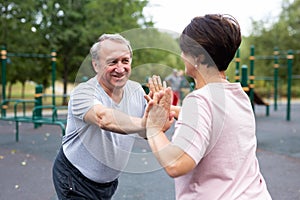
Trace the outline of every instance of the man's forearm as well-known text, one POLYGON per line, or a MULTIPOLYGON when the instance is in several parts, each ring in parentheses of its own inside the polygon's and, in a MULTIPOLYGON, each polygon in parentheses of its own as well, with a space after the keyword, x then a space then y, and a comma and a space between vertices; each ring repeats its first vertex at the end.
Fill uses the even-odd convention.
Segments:
POLYGON ((145 134, 145 125, 142 118, 134 117, 128 115, 120 111, 105 107, 100 105, 96 105, 87 112, 84 118, 84 119, 87 123, 91 123, 96 125, 105 130, 107 130, 123 134, 139 133, 141 135, 145 134))
MULTIPOLYGON (((145 125, 143 124, 143 120, 142 118, 134 117, 128 115, 122 112, 116 110, 110 109, 111 112, 113 117, 111 121, 107 120, 103 120, 106 121, 108 121, 108 123, 102 122, 104 127, 102 128, 107 129, 116 132, 124 134, 139 133, 146 133, 145 125)), ((108 116, 103 116, 106 117, 111 118, 108 116)))

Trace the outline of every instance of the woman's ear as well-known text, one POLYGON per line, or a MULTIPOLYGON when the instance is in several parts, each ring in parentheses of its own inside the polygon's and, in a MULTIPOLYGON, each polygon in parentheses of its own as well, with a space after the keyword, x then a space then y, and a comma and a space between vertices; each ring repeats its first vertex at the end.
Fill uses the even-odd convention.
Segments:
POLYGON ((205 55, 201 54, 199 55, 195 58, 196 65, 197 63, 198 65, 203 63, 205 60, 205 55))

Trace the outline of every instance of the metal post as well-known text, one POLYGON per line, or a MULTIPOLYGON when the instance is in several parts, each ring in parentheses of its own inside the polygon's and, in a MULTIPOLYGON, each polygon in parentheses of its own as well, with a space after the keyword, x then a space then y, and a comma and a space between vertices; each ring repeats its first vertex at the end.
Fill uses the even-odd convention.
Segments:
POLYGON ((248 67, 247 65, 243 65, 242 67, 241 74, 241 84, 243 88, 244 91, 247 92, 249 91, 248 84, 248 67))
POLYGON ((275 47, 274 50, 274 110, 277 111, 277 105, 278 89, 278 67, 279 69, 278 59, 279 51, 277 47, 275 47))
POLYGON ((250 100, 254 111, 254 78, 255 80, 254 71, 254 63, 255 59, 254 52, 254 45, 251 45, 250 52, 250 58, 249 56, 250 62, 250 69, 249 78, 250 82, 249 87, 249 92, 250 100))
MULTIPOLYGON (((5 46, 3 44, 1 47, 1 58, 2 72, 1 70, 2 76, 2 101, 5 101, 6 99, 6 72, 7 56, 7 51, 5 46)), ((1 113, 3 117, 6 117, 6 109, 1 109, 2 111, 2 113, 1 113)), ((3 106, 5 106, 4 104, 3 106)))
POLYGON ((55 50, 52 50, 51 54, 51 58, 52 74, 52 105, 54 105, 54 107, 56 103, 55 102, 55 88, 56 72, 56 57, 57 55, 55 50))
POLYGON ((292 67, 294 55, 293 54, 293 50, 289 50, 288 53, 287 57, 288 71, 288 75, 287 92, 287 113, 286 120, 289 121, 290 121, 290 110, 291 96, 291 92, 292 76, 292 67))
POLYGON ((240 80, 240 73, 239 72, 240 68, 239 70, 240 64, 240 49, 238 49, 236 53, 236 57, 235 60, 236 64, 235 77, 235 82, 239 82, 240 80))
MULTIPOLYGON (((43 86, 41 85, 36 85, 35 90, 35 107, 40 106, 42 106, 42 100, 43 86)), ((37 109, 35 115, 38 118, 42 118, 42 109, 37 109)), ((39 123, 35 123, 34 126, 36 128, 41 126, 43 124, 39 123)))

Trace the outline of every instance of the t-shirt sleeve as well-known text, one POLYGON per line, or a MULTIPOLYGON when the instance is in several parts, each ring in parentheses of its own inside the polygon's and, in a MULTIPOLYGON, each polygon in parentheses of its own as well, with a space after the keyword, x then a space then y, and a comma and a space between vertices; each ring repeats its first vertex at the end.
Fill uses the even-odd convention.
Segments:
POLYGON ((177 146, 193 158, 193 159, 197 164, 201 160, 204 155, 209 144, 210 139, 211 123, 211 111, 209 101, 203 97, 194 95, 189 95, 184 99, 181 111, 179 115, 178 121, 176 122, 174 135, 172 139, 173 144, 177 146))
POLYGON ((99 99, 98 101, 95 97, 96 94, 95 87, 91 87, 88 83, 82 83, 75 88, 71 95, 71 99, 70 104, 74 116, 80 119, 83 119, 88 110, 94 105, 99 104, 100 104, 99 99))

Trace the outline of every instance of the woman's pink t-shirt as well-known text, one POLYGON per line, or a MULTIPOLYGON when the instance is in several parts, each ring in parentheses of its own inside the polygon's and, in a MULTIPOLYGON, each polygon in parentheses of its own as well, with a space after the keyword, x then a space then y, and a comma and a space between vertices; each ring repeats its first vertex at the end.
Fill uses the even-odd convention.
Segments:
POLYGON ((180 115, 176 124, 175 132, 172 140, 174 144, 184 150, 187 154, 193 158, 197 165, 191 172, 175 179, 176 199, 185 200, 199 199, 212 200, 223 199, 227 200, 244 199, 250 199, 267 200, 271 199, 263 177, 261 174, 256 154, 257 141, 256 140, 255 118, 249 98, 243 90, 239 83, 210 83, 200 89, 194 91, 184 99, 180 115))

